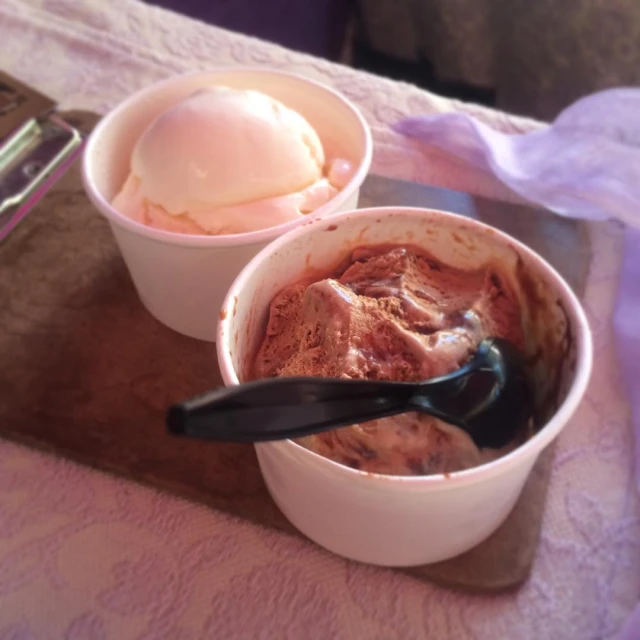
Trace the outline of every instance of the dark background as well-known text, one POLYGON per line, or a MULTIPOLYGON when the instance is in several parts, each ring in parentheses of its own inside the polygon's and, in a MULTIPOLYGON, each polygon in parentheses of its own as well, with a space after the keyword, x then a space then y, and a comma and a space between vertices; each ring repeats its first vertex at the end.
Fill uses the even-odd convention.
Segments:
POLYGON ((277 43, 283 46, 395 79, 407 81, 442 95, 493 106, 509 112, 550 120, 572 102, 585 95, 608 87, 640 85, 640 0, 237 0, 145 0, 208 23, 277 43))

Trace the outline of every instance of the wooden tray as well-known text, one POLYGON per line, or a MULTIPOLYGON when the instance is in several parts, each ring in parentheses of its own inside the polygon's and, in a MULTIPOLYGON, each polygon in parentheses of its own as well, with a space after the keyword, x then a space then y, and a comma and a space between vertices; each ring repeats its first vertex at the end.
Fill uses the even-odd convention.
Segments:
MULTIPOLYGON (((166 490, 266 526, 299 535, 278 510, 265 489, 252 446, 193 442, 173 439, 164 431, 164 411, 170 403, 221 384, 213 346, 180 335, 159 324, 141 305, 105 220, 94 210, 83 193, 78 164, 43 199, 25 221, 0 247, 0 431, 4 437, 61 455, 166 490)), ((526 241, 548 258, 581 294, 590 254, 582 224, 560 219, 546 212, 474 199, 469 196, 371 176, 363 188, 362 205, 406 204, 450 208, 485 219, 526 241)), ((527 578, 535 554, 550 472, 552 453, 549 449, 542 454, 515 509, 502 527, 483 544, 455 559, 409 570, 418 577, 470 589, 493 590, 515 587, 527 578)), ((97 120, 92 114, 73 113, 69 116, 88 129, 97 120)))

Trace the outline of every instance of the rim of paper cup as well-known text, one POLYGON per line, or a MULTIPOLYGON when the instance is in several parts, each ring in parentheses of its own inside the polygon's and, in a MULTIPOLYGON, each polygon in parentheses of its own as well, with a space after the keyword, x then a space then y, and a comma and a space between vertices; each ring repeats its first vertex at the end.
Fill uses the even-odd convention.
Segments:
POLYGON ((82 177, 85 189, 91 201, 109 221, 133 233, 167 244, 191 247, 220 247, 239 246, 262 243, 273 239, 310 221, 316 221, 338 208, 360 188, 370 169, 373 151, 373 143, 371 129, 357 106, 340 92, 324 84, 295 73, 257 67, 218 67, 207 71, 199 71, 177 74, 139 90, 118 104, 103 117, 90 134, 86 143, 82 161, 82 177), (284 77, 316 88, 336 99, 345 109, 349 110, 359 124, 364 143, 364 152, 354 174, 344 187, 329 201, 314 211, 298 219, 263 229, 239 234, 209 235, 182 234, 154 228, 135 221, 121 213, 102 195, 96 186, 91 168, 98 138, 114 119, 136 102, 162 88, 184 78, 215 75, 217 74, 233 75, 254 74, 284 77))
POLYGON ((498 475, 533 455, 537 456, 566 426, 582 401, 590 379, 593 360, 593 345, 591 332, 585 311, 574 292, 559 272, 537 253, 510 235, 492 226, 456 213, 441 210, 400 206, 366 208, 337 213, 329 219, 310 225, 306 224, 287 233, 265 247, 250 260, 233 282, 224 300, 217 329, 216 350, 224 382, 238 384, 239 380, 231 359, 231 334, 228 328, 234 316, 228 312, 232 307, 234 298, 241 295, 248 277, 273 255, 305 236, 322 232, 329 226, 351 219, 367 220, 371 216, 381 217, 412 216, 442 217, 452 219, 511 246, 520 254, 526 255, 534 264, 536 269, 548 277, 554 289, 565 305, 576 340, 576 360, 575 373, 566 396, 551 418, 528 440, 512 451, 492 461, 464 470, 420 476, 396 476, 354 469, 313 452, 290 439, 263 443, 283 450, 335 474, 341 474, 354 481, 391 483, 404 488, 439 487, 443 489, 467 484, 498 475))

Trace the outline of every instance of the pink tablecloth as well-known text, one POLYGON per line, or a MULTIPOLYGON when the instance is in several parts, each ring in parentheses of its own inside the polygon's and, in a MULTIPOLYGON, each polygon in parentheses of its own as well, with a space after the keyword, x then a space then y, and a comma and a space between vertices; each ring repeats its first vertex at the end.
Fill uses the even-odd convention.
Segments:
MULTIPOLYGON (((553 639, 610 639, 640 596, 640 506, 632 481, 632 449, 628 410, 617 384, 610 322, 622 240, 616 224, 591 225, 589 229, 595 256, 587 287, 586 306, 595 332, 596 368, 586 401, 559 440, 541 544, 531 579, 516 593, 493 596, 473 596, 445 590, 395 573, 349 563, 309 545, 106 475, 6 443, 0 443, 0 636, 1 640, 60 639, 330 638, 553 639)), ((171 73, 220 65, 264 65, 293 70, 331 84, 359 103, 375 131, 375 172, 432 183, 496 197, 513 197, 489 176, 473 171, 434 150, 422 155, 385 130, 385 124, 403 115, 448 110, 466 110, 504 130, 529 130, 538 124, 477 107, 448 101, 406 85, 360 73, 192 21, 133 1, 0 0, 0 67, 51 94, 65 107, 104 111, 136 89, 171 73)))

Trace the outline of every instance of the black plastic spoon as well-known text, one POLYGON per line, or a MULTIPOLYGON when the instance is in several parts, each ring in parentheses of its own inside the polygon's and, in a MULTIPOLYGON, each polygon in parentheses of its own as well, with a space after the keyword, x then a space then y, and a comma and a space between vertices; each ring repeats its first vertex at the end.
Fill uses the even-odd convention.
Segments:
POLYGON ((308 377, 270 378, 215 390, 171 407, 167 415, 167 425, 171 433, 194 438, 233 442, 256 442, 294 438, 366 421, 412 411, 426 413, 465 430, 479 447, 499 448, 511 442, 533 416, 533 406, 529 383, 520 352, 510 343, 504 339, 492 338, 482 341, 472 359, 462 367, 451 374, 417 383, 389 382, 308 377))

